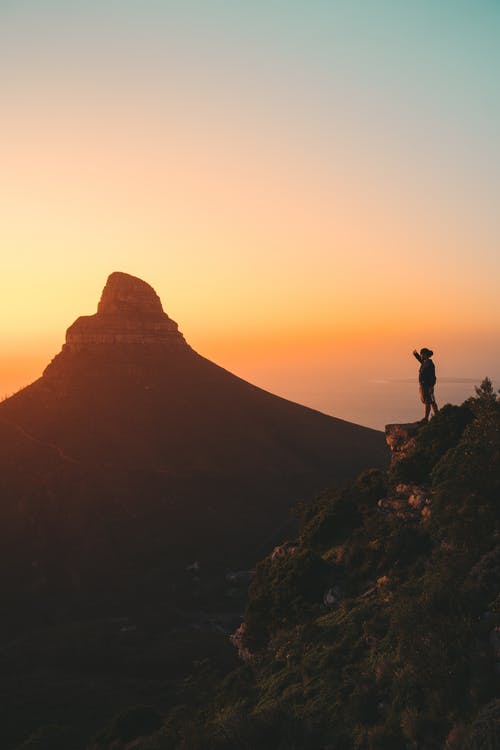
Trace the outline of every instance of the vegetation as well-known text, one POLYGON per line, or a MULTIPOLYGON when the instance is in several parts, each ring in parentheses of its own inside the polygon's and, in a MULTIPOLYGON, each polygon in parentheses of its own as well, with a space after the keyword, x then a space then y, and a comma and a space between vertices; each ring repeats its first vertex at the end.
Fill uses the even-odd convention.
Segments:
POLYGON ((224 676, 215 672, 209 661, 200 662, 192 674, 181 681, 166 715, 146 706, 137 706, 111 720, 89 746, 89 750, 420 750, 464 750, 493 746, 499 735, 498 664, 495 660, 495 628, 500 626, 500 544, 499 540, 500 452, 500 401, 487 379, 462 406, 447 406, 427 425, 420 428, 413 451, 387 472, 368 470, 346 486, 322 494, 313 504, 299 508, 299 537, 259 563, 248 595, 242 641, 247 660, 224 676), (426 512, 384 511, 377 501, 389 497, 401 501, 401 483, 420 488, 430 499, 426 512))

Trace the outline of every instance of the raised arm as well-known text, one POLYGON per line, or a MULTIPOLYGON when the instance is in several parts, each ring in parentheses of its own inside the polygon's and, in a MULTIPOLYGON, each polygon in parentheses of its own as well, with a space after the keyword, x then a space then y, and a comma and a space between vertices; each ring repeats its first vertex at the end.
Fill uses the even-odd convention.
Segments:
POLYGON ((421 363, 422 363, 422 359, 420 355, 416 349, 414 351, 413 349, 413 354, 417 360, 421 363))

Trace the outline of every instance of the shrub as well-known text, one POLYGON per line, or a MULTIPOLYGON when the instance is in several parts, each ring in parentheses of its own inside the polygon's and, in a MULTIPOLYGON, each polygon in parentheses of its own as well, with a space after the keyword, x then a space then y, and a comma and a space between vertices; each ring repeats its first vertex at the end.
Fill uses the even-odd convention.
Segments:
POLYGON ((352 488, 348 486, 327 495, 322 496, 315 502, 314 513, 302 519, 300 534, 302 545, 323 549, 333 545, 342 543, 354 530, 361 525, 363 520, 359 504, 359 500, 352 488))
POLYGON ((321 604, 330 569, 328 565, 317 553, 309 549, 299 549, 286 557, 276 559, 266 558, 257 568, 255 577, 250 587, 248 603, 245 616, 247 627, 245 635, 245 644, 252 650, 260 648, 267 643, 270 633, 285 626, 290 626, 310 616, 312 608, 317 607, 321 604))
POLYGON ((121 712, 116 716, 112 720, 108 728, 103 731, 99 737, 99 741, 110 742, 117 739, 127 742, 139 737, 149 735, 161 726, 163 719, 156 709, 150 706, 144 705, 137 705, 128 708, 121 712))
POLYGON ((425 483, 429 481, 431 472, 437 461, 449 450, 457 444, 466 427, 473 420, 473 413, 470 403, 467 402, 460 406, 446 404, 431 421, 419 430, 415 439, 416 445, 411 454, 394 465, 390 473, 392 483, 405 482, 425 483))

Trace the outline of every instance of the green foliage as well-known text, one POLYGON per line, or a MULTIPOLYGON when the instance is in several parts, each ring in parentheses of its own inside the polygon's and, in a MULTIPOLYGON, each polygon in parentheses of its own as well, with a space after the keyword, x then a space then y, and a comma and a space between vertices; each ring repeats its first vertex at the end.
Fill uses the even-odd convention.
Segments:
POLYGON ((323 493, 315 502, 300 509, 299 542, 289 544, 259 564, 248 595, 245 644, 253 654, 253 661, 207 689, 207 676, 200 672, 181 696, 183 703, 170 712, 163 726, 142 745, 140 750, 318 750, 329 746, 338 750, 399 750, 410 747, 459 749, 478 748, 498 735, 498 701, 494 701, 496 685, 495 666, 489 642, 490 629, 500 623, 498 584, 500 573, 499 519, 500 475, 500 403, 488 379, 463 406, 446 406, 428 425, 419 430, 414 451, 388 474, 371 469, 343 488, 323 493), (430 483, 432 498, 430 518, 381 513, 376 503, 402 481, 430 483), (324 593, 330 589, 335 593, 327 607, 323 602, 324 593))
POLYGON ((283 557, 267 558, 257 566, 256 574, 249 591, 249 598, 245 618, 247 625, 245 641, 247 646, 253 650, 266 644, 271 632, 283 627, 288 627, 310 616, 321 604, 323 595, 329 572, 329 567, 317 553, 310 549, 297 549, 283 557))
POLYGON ((490 392, 488 381, 483 381, 482 388, 477 390, 478 397, 469 402, 475 418, 467 426, 460 439, 447 455, 435 464, 432 471, 432 479, 434 484, 438 485, 450 479, 458 488, 465 487, 475 492, 497 493, 500 486, 500 402, 494 394, 490 392))
POLYGON ((424 483, 429 481, 431 472, 437 461, 451 448, 456 445, 466 427, 473 418, 473 414, 470 402, 465 402, 462 406, 445 405, 431 421, 420 429, 416 437, 416 448, 410 455, 397 463, 391 471, 391 479, 394 484, 401 482, 409 482, 424 483))
POLYGON ((301 524, 300 539, 302 545, 322 549, 335 544, 341 544, 358 528, 362 525, 364 512, 387 492, 387 478, 386 473, 378 469, 370 469, 363 472, 355 482, 347 485, 343 488, 324 493, 318 497, 315 502, 300 507, 299 516, 301 524))
POLYGON ((477 398, 468 401, 475 418, 465 428, 459 441, 437 461, 431 472, 432 481, 435 488, 435 499, 432 524, 433 532, 438 539, 446 538, 448 544, 472 552, 486 552, 490 546, 492 530, 498 523, 500 496, 500 402, 492 390, 491 384, 487 378, 477 390, 477 398))
POLYGON ((476 386, 475 389, 476 397, 473 402, 474 406, 474 411, 477 413, 482 410, 489 411, 498 403, 497 395, 494 390, 492 382, 490 378, 486 377, 481 383, 480 386, 476 386))
POLYGON ((375 502, 386 494, 388 487, 387 473, 379 469, 372 468, 366 470, 359 475, 354 484, 354 486, 357 491, 359 499, 359 504, 365 506, 369 503, 373 504, 375 502))
POLYGON ((409 525, 395 518, 390 522, 375 511, 365 518, 364 527, 356 531, 342 548, 343 578, 346 591, 352 595, 359 594, 378 578, 390 572, 399 578, 407 568, 416 565, 432 547, 432 542, 426 529, 415 525, 409 525))
POLYGON ((314 514, 303 524, 301 531, 301 543, 322 549, 329 545, 340 543, 346 539, 352 532, 356 528, 361 524, 362 518, 359 508, 353 503, 350 494, 347 490, 339 490, 332 494, 326 495, 317 501, 314 514))

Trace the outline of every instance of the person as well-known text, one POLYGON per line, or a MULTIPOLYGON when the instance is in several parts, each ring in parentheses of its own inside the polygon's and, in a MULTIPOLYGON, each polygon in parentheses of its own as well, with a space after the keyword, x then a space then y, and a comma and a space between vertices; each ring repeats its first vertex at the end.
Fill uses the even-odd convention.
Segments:
POLYGON ((424 418, 420 421, 427 422, 432 408, 433 414, 437 414, 438 410, 434 395, 434 387, 436 382, 435 367, 432 359, 433 353, 430 349, 423 347, 418 354, 416 348, 412 353, 420 363, 419 375, 420 393, 421 400, 424 405, 424 418))

